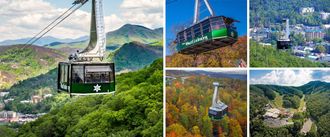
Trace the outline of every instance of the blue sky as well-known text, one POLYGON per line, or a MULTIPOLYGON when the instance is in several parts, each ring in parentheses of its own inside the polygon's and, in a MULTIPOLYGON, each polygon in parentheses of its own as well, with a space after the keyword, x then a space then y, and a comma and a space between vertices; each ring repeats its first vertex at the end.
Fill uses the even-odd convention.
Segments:
MULTIPOLYGON (((124 0, 103 0, 104 6, 104 15, 118 14, 121 11, 119 10, 118 10, 123 1, 124 0), (107 8, 107 7, 111 7, 112 8, 107 8)), ((44 0, 47 2, 52 3, 55 7, 62 8, 67 8, 72 4, 72 0, 44 0)), ((90 12, 91 8, 91 2, 87 2, 86 5, 81 8, 81 10, 88 12, 90 12)))
MULTIPOLYGON (((13 40, 22 38, 31 37, 41 30, 57 17, 69 8, 74 0, 0 0, 0 41, 12 39, 13 40)), ((164 0, 159 0, 103 0, 104 4, 105 28, 107 32, 115 30, 126 24, 130 24, 141 25, 153 29, 163 27, 163 14, 164 0)), ((88 1, 83 7, 78 10, 58 26, 45 36, 52 36, 58 38, 77 38, 83 36, 88 35, 90 23, 91 0, 88 1)))
MULTIPOLYGON (((186 24, 191 24, 193 19, 194 13, 194 0, 173 0, 175 1, 166 5, 166 37, 167 43, 174 40, 175 38, 175 32, 174 28, 179 25, 186 24)), ((210 3, 216 15, 222 15, 234 18, 235 19, 240 21, 240 23, 236 23, 236 25, 238 29, 239 35, 247 35, 247 5, 246 0, 209 0, 210 3)), ((209 15, 208 11, 204 8, 205 9, 201 9, 201 19, 209 15)), ((169 51, 167 49, 166 54, 169 54, 169 51)))
POLYGON ((288 69, 284 70, 250 70, 250 84, 270 84, 274 85, 295 86, 300 86, 307 83, 311 81, 321 81, 330 82, 330 71, 328 70, 311 70, 307 69, 297 70, 288 69))

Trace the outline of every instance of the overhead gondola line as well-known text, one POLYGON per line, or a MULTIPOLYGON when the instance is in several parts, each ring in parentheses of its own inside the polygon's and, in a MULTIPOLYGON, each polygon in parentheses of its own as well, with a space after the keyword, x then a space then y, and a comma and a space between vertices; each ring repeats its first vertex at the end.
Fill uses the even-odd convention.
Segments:
POLYGON ((62 22, 71 15, 77 10, 85 4, 88 0, 83 1, 85 2, 81 2, 81 4, 76 8, 72 11, 71 10, 79 3, 73 3, 73 4, 69 9, 64 12, 58 17, 43 29, 32 38, 24 44, 23 49, 34 44, 37 41, 49 32, 62 22), (67 14, 70 10, 71 12, 68 14, 67 14), (63 18, 62 18, 65 14, 66 16, 63 18), (58 22, 57 22, 60 18, 61 20, 58 22), (57 23, 54 25, 52 24, 57 23), (41 34, 43 35, 40 35, 41 34))
POLYGON ((48 28, 54 23, 58 20, 68 12, 74 7, 77 5, 72 5, 71 7, 59 16, 53 21, 38 33, 28 41, 23 45, 25 45, 29 44, 33 39, 37 38, 37 36, 38 36, 48 28))

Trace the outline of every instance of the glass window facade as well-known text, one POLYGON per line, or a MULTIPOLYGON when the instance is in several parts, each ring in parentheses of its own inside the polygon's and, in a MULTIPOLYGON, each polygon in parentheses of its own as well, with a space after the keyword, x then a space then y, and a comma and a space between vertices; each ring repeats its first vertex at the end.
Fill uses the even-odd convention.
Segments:
POLYGON ((85 82, 88 83, 106 83, 113 82, 112 70, 111 70, 110 66, 86 66, 85 71, 85 82))
POLYGON ((61 64, 59 70, 60 68, 59 81, 59 88, 63 89, 64 90, 68 90, 68 84, 69 86, 68 79, 68 65, 64 64, 61 64))
POLYGON ((84 66, 82 65, 73 65, 72 68, 72 82, 75 83, 84 83, 84 66))
POLYGON ((179 32, 177 35, 177 41, 180 43, 184 42, 189 41, 198 37, 204 36, 205 35, 213 30, 222 29, 220 28, 226 27, 226 26, 223 20, 223 17, 214 17, 205 20, 188 28, 183 31, 179 32))

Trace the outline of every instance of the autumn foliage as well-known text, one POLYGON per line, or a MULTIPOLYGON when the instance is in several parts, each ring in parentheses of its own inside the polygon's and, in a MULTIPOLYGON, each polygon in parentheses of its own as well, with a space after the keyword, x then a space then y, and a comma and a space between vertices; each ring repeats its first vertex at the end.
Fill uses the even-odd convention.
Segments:
POLYGON ((246 137, 247 119, 247 94, 246 81, 242 80, 222 78, 220 79, 211 78, 204 76, 193 76, 186 79, 184 85, 180 79, 175 80, 166 86, 166 137, 213 137, 217 135, 220 137, 246 137), (211 105, 213 90, 212 82, 217 81, 227 86, 220 90, 220 99, 229 106, 229 113, 221 121, 212 121, 208 115, 208 110, 211 105))
POLYGON ((242 61, 246 62, 247 58, 247 38, 248 37, 244 36, 243 37, 239 37, 237 42, 235 44, 217 49, 212 51, 207 52, 200 54, 199 54, 195 60, 193 55, 185 55, 177 53, 172 54, 174 55, 168 56, 166 58, 166 63, 167 67, 220 67, 237 67, 242 59, 242 61))

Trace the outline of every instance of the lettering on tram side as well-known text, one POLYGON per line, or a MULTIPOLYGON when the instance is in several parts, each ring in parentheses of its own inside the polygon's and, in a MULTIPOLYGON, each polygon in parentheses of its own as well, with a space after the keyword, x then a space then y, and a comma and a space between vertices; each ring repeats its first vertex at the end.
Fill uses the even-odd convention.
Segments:
POLYGON ((208 36, 206 35, 207 36, 200 37, 187 42, 182 43, 183 46, 189 46, 196 43, 203 41, 208 40, 208 36))

